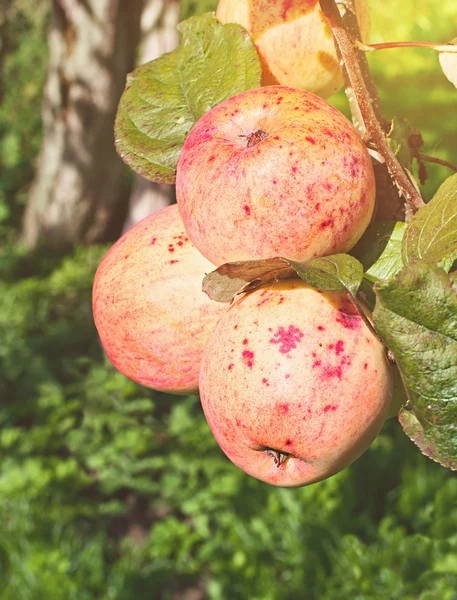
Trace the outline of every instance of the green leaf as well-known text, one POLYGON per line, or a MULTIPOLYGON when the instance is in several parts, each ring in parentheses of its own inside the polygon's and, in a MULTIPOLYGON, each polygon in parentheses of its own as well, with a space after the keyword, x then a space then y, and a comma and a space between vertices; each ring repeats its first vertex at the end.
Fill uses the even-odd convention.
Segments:
POLYGON ((408 120, 401 117, 395 117, 391 123, 391 128, 387 136, 387 141, 395 155, 401 164, 409 170, 412 170, 412 160, 413 156, 409 144, 409 138, 413 132, 413 128, 411 124, 408 120))
POLYGON ((294 268, 297 274, 309 284, 323 291, 348 291, 355 297, 362 281, 363 277, 363 268, 360 262, 352 256, 345 254, 338 254, 330 256, 314 259, 306 263, 299 263, 292 261, 288 261, 290 265, 294 268))
POLYGON ((182 22, 178 27, 181 37, 181 44, 179 48, 153 61, 141 66, 128 76, 126 88, 119 104, 115 127, 116 148, 119 154, 130 167, 145 178, 159 182, 174 183, 177 164, 182 146, 194 123, 206 112, 219 103, 239 93, 260 86, 261 68, 256 50, 247 32, 237 24, 220 24, 211 12, 182 22))
POLYGON ((371 281, 375 281, 379 279, 387 279, 396 274, 403 265, 401 250, 403 237, 406 225, 404 222, 374 222, 368 228, 356 246, 350 253, 360 260, 366 272, 364 276, 371 281))
POLYGON ((402 247, 402 256, 405 263, 420 259, 426 260, 428 262, 438 263, 444 259, 455 259, 457 255, 457 173, 447 179, 440 187, 432 200, 418 211, 408 224, 404 235, 402 247))
POLYGON ((436 443, 432 436, 428 435, 426 429, 415 415, 413 411, 405 407, 400 410, 398 417, 404 431, 412 441, 416 444, 423 454, 441 465, 456 471, 456 464, 454 459, 450 459, 447 455, 442 453, 440 445, 436 443))
POLYGON ((457 295, 446 272, 437 266, 419 261, 407 265, 390 281, 376 283, 375 288, 377 302, 373 316, 376 329, 386 342, 395 357, 408 393, 409 402, 407 407, 421 428, 413 424, 412 416, 406 416, 403 409, 402 418, 406 432, 426 454, 444 466, 455 469, 457 458, 457 295))
POLYGON ((248 261, 229 263, 223 265, 206 276, 203 281, 202 289, 212 300, 223 302, 229 302, 238 294, 251 291, 269 282, 298 276, 314 287, 324 291, 348 291, 355 297, 363 277, 363 267, 354 257, 342 254, 312 260, 306 263, 302 263, 279 257, 257 261, 248 261))

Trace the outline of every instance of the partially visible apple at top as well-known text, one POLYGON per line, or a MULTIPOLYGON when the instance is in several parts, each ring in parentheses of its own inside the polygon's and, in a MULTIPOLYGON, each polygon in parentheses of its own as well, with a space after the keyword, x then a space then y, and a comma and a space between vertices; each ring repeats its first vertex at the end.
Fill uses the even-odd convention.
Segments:
POLYGON ((234 261, 262 259, 278 256, 303 261, 326 255, 346 252, 354 246, 369 224, 375 205, 375 178, 369 154, 362 139, 347 118, 321 98, 308 92, 284 86, 268 86, 243 92, 214 107, 195 124, 183 147, 177 167, 176 190, 179 209, 189 237, 203 256, 216 265, 234 261))
MULTIPOLYGON (((262 85, 282 84, 310 91, 326 98, 340 89, 343 84, 341 69, 338 62, 331 30, 321 10, 318 0, 220 0, 215 16, 222 23, 239 23, 249 32, 257 49, 263 70, 262 85)), ((363 39, 368 35, 369 25, 369 14, 366 0, 354 0, 354 7, 363 39)))

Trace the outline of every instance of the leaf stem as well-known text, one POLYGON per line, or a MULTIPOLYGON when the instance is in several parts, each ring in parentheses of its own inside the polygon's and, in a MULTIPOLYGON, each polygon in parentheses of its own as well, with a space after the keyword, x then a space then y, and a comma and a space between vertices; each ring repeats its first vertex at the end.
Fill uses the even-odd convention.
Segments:
POLYGON ((377 50, 398 48, 413 47, 425 48, 434 50, 440 52, 453 53, 457 53, 457 45, 451 44, 437 44, 430 42, 417 42, 413 41, 399 42, 390 42, 367 45, 357 39, 356 44, 357 48, 365 52, 372 52, 377 50))
POLYGON ((406 173, 388 144, 385 134, 385 122, 374 107, 373 95, 369 91, 376 88, 367 69, 362 72, 360 55, 364 56, 358 49, 354 38, 346 26, 334 0, 319 0, 321 8, 331 27, 337 52, 340 58, 345 76, 347 92, 353 115, 362 120, 366 131, 366 136, 375 146, 377 150, 383 157, 389 172, 399 191, 405 197, 408 216, 410 216, 424 205, 423 199, 406 173), (354 102, 357 106, 354 111, 354 102))
POLYGON ((419 158, 424 161, 441 165, 447 167, 456 172, 457 172, 457 166, 447 161, 434 157, 424 154, 420 153, 419 158))

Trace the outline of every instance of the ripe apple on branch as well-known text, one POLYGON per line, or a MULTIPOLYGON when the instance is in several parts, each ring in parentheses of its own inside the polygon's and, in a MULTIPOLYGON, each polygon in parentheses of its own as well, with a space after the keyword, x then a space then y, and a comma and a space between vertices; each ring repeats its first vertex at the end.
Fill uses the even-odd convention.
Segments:
MULTIPOLYGON (((405 432, 427 456, 454 470, 457 465, 457 439, 453 431, 457 417, 457 298, 453 263, 457 256, 457 175, 446 180, 427 205, 410 170, 413 159, 424 165, 417 134, 406 124, 400 132, 384 119, 365 55, 382 47, 368 46, 361 40, 368 21, 364 2, 273 2, 221 0, 216 16, 210 13, 179 24, 182 42, 177 50, 141 67, 129 76, 116 119, 116 144, 120 155, 135 171, 152 180, 176 184, 181 223, 175 210, 149 217, 123 237, 101 263, 94 288, 94 317, 103 343, 112 362, 129 377, 155 388, 180 393, 196 391, 198 375, 203 410, 216 438, 229 458, 251 475, 275 485, 294 486, 320 481, 349 465, 370 445, 391 410, 397 412, 405 432), (355 127, 310 89, 326 96, 339 86, 343 77, 355 127), (179 269, 170 251, 188 236, 179 269), (384 178, 373 177, 372 158, 384 169, 384 178), (195 284, 207 272, 202 285, 209 301, 195 284), (151 239, 162 240, 155 250, 151 239)), ((431 45, 445 57, 447 77, 454 68, 455 45, 431 45)))

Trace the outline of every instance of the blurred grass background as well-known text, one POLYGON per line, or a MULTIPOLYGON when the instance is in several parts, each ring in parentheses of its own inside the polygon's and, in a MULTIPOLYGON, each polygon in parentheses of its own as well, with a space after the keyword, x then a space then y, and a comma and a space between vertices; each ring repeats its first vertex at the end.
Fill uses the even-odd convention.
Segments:
MULTIPOLYGON (((392 419, 372 446, 352 467, 327 481, 300 490, 278 490, 245 476, 224 457, 209 431, 196 398, 170 397, 141 388, 115 371, 105 359, 92 322, 90 298, 93 274, 107 247, 79 248, 65 257, 42 253, 29 254, 16 240, 40 142, 40 105, 47 60, 46 31, 50 5, 44 0, 15 0, 9 51, 2 59, 0 82, 0 600, 164 600, 208 598, 212 600, 374 599, 449 600, 457 599, 457 483, 456 476, 422 456, 392 419)), ((369 57, 382 99, 386 117, 405 116, 423 132, 427 152, 456 163, 457 91, 442 75, 435 52, 408 48, 375 53, 369 57)), ((372 2, 372 42, 415 39, 443 42, 457 35, 457 4, 422 0, 372 2)), ((426 194, 431 196, 450 171, 432 164, 426 194)), ((183 15, 214 5, 189 1, 182 6, 183 15)), ((331 100, 345 110, 344 94, 331 100)))

